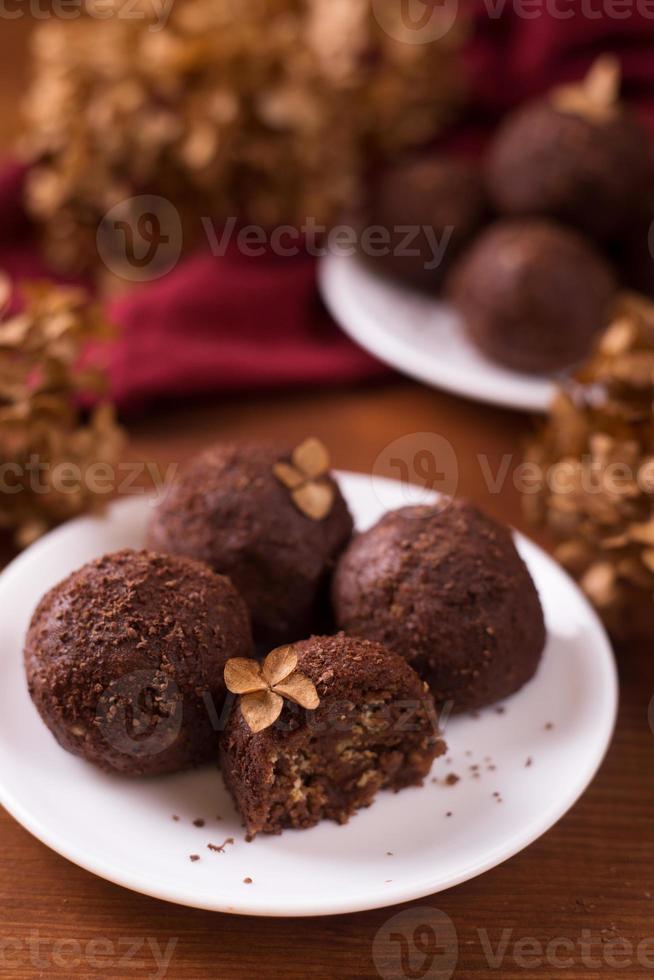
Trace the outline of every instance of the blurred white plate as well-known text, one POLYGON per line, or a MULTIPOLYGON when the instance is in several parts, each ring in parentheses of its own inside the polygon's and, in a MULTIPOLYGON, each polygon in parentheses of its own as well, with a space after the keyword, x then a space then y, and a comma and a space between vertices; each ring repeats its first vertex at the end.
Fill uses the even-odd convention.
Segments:
MULTIPOLYGON (((80 518, 53 532, 21 555, 0 577, 0 801, 15 818, 44 843, 77 864, 113 882, 164 900, 218 911, 271 916, 320 915, 381 907, 428 895, 474 877, 514 855, 550 828, 574 803, 592 779, 608 746, 616 714, 617 682, 611 650, 601 625, 575 585, 547 555, 521 536, 517 542, 540 590, 550 634, 544 660, 535 680, 505 704, 504 714, 491 707, 477 717, 457 717, 446 728, 450 763, 438 759, 424 788, 381 794, 370 809, 358 813, 345 827, 326 822, 313 829, 248 842, 217 771, 211 768, 164 778, 137 781, 105 774, 62 750, 42 723, 29 698, 23 673, 22 642, 32 611, 43 593, 87 560, 124 546, 141 546, 151 503, 143 496, 113 505, 105 518, 80 518), (448 771, 462 777, 455 787, 442 784, 448 771), (232 837, 223 854, 208 850, 207 843, 220 844, 232 837), (202 859, 192 864, 190 854, 199 854, 202 859)), ((389 507, 405 503, 402 484, 343 473, 339 479, 360 528, 368 527, 389 507)))
POLYGON ((468 339, 459 318, 448 304, 420 292, 406 288, 376 274, 356 256, 328 255, 320 260, 318 278, 322 297, 333 318, 355 342, 389 366, 429 385, 471 399, 527 411, 546 412, 556 388, 553 377, 524 375, 500 367, 484 357, 468 339))

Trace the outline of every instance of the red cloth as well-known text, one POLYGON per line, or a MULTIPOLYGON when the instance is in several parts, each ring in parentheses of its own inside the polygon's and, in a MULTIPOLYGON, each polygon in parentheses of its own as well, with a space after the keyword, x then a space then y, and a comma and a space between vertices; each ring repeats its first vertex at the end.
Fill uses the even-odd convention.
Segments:
MULTIPOLYGON (((153 398, 296 384, 341 383, 380 376, 387 370, 352 343, 330 321, 316 294, 314 261, 306 257, 287 259, 271 256, 249 258, 232 253, 214 258, 207 249, 186 257, 167 277, 135 288, 130 294, 109 304, 109 314, 121 330, 112 352, 111 391, 123 410, 153 398)), ((520 16, 520 0, 475 0, 476 28, 465 55, 473 82, 474 106, 462 144, 479 143, 474 133, 486 131, 503 111, 557 82, 580 77, 597 54, 612 49, 622 57, 626 96, 637 104, 654 129, 654 21, 636 12, 637 3, 613 5, 620 15, 628 9, 629 17, 610 17, 611 0, 543 0, 542 7, 524 5, 529 17, 520 16), (573 17, 558 17, 556 10, 573 17)), ((20 207, 23 171, 14 165, 0 175, 0 266, 19 279, 49 274, 37 251, 34 233, 20 207)))

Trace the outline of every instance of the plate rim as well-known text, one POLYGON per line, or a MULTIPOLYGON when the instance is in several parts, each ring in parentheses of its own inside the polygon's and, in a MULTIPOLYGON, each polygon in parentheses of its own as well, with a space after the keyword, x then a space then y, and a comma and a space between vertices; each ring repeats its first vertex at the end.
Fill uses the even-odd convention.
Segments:
MULTIPOLYGON (((307 904, 306 898, 296 902, 286 899, 272 904, 266 901, 259 902, 253 892, 241 901, 236 896, 227 903, 218 896, 214 902, 199 899, 184 888, 171 888, 150 878, 144 884, 137 874, 124 869, 118 872, 101 857, 88 856, 86 850, 68 842, 56 831, 52 831, 30 812, 6 785, 0 772, 0 804, 22 826, 38 840, 65 859, 102 879, 143 895, 177 905, 222 913, 278 918, 319 917, 360 912, 389 907, 440 893, 484 874, 520 853, 546 833, 579 801, 597 775, 613 739, 619 709, 619 680, 616 662, 608 635, 597 614, 572 578, 546 551, 524 534, 512 528, 520 547, 537 553, 540 559, 567 583, 584 605, 601 648, 600 663, 610 711, 603 721, 602 734, 584 772, 584 777, 566 796, 544 811, 507 845, 499 844, 480 860, 464 866, 459 873, 449 877, 444 884, 427 877, 417 884, 399 885, 366 900, 336 897, 307 904)), ((7 581, 20 571, 21 566, 58 537, 85 521, 103 519, 101 515, 82 515, 55 528, 15 558, 0 574, 0 596, 7 581)), ((107 513, 112 515, 118 509, 143 506, 149 497, 140 495, 134 498, 113 500, 108 506, 107 513)), ((346 471, 336 471, 337 480, 368 480, 370 475, 346 471)), ((397 485, 402 483, 391 478, 375 478, 375 482, 397 485)))
MULTIPOLYGON (((367 311, 359 307, 357 311, 361 325, 348 315, 347 304, 341 299, 340 278, 344 267, 357 267, 370 276, 374 276, 355 255, 328 254, 320 257, 317 270, 317 282, 322 299, 335 322, 355 343, 386 365, 435 389, 456 395, 472 402, 490 404, 500 407, 532 413, 545 414, 556 391, 556 382, 552 380, 550 393, 546 399, 535 395, 531 398, 510 394, 510 389, 503 389, 500 380, 494 381, 489 380, 472 391, 457 380, 461 373, 460 369, 450 368, 451 373, 456 372, 457 378, 439 374, 436 378, 432 369, 425 366, 437 363, 419 358, 414 359, 411 351, 402 337, 383 330, 384 343, 376 341, 381 332, 379 325, 367 311)), ((406 292, 409 288, 386 280, 386 287, 406 292)), ((434 303, 452 313, 452 308, 447 302, 435 298, 434 303)), ((531 376, 518 374, 507 369, 498 369, 509 375, 513 374, 526 382, 531 376)), ((546 384, 549 378, 534 375, 532 379, 546 384)))

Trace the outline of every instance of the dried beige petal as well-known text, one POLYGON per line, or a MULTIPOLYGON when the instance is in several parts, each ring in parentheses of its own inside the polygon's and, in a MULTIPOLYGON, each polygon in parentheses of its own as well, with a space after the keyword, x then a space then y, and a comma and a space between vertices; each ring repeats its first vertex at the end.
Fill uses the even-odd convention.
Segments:
POLYGON ((263 676, 261 666, 257 661, 246 658, 231 658, 226 662, 224 670, 224 678, 227 689, 231 692, 237 694, 246 694, 266 690, 268 686, 263 676))
POLYGON ((596 59, 584 80, 578 83, 560 86, 553 90, 551 97, 552 104, 561 111, 586 118, 593 122, 603 122, 613 117, 617 109, 621 78, 620 61, 612 55, 606 54, 596 59))
POLYGON ((292 492, 292 497, 299 510, 306 516, 313 520, 319 521, 328 516, 334 503, 335 495, 333 487, 325 482, 318 483, 310 482, 292 492))
POLYGON ((591 103, 599 107, 612 107, 617 101, 619 96, 621 83, 621 68, 619 59, 615 55, 606 53, 600 56, 593 63, 584 82, 585 91, 591 103))
POLYGON ((585 573, 581 580, 582 587, 593 603, 601 608, 609 606, 615 599, 616 591, 616 571, 613 565, 607 562, 602 562, 594 565, 585 573))
POLYGON ((300 672, 297 671, 275 686, 275 690, 287 698, 293 701, 306 709, 315 710, 318 706, 320 702, 315 685, 310 679, 300 672))
POLYGON ((654 519, 648 522, 637 524, 632 524, 628 529, 628 534, 630 539, 635 542, 654 546, 654 519))
POLYGON ((12 294, 12 284, 8 275, 4 272, 0 272, 0 313, 4 312, 4 311, 9 304, 12 294))
POLYGON ((292 461, 295 467, 303 473, 308 479, 314 479, 327 473, 330 467, 330 457, 327 449, 321 441, 314 437, 310 437, 298 446, 292 454, 292 461))
POLYGON ((293 466, 284 462, 278 462, 273 467, 273 472, 275 476, 283 485, 289 489, 295 489, 302 485, 305 481, 305 476, 293 466))
POLYGON ((283 697, 269 690, 264 690, 243 695, 240 700, 240 708, 244 719, 253 733, 261 732, 275 723, 281 713, 283 706, 283 697))
POLYGON ((613 356, 623 353, 631 348, 635 342, 638 333, 637 328, 633 320, 626 316, 622 316, 612 322, 603 335, 600 340, 599 347, 600 352, 608 356, 613 356))
POLYGON ((265 659, 263 666, 263 674, 268 684, 273 688, 290 675, 297 668, 297 655, 291 645, 287 645, 278 648, 270 652, 265 659))

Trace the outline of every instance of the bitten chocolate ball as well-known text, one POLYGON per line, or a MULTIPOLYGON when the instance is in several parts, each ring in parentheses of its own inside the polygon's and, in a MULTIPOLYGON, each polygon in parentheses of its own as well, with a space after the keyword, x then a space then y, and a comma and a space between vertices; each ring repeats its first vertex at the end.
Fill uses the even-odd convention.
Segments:
POLYGON ((638 203, 649 180, 652 166, 645 130, 629 112, 615 101, 616 94, 600 80, 589 86, 590 75, 586 82, 556 90, 548 98, 525 105, 507 117, 489 147, 486 164, 486 183, 490 199, 500 213, 507 216, 542 215, 570 223, 594 237, 605 239, 627 226, 637 211, 638 203))
MULTIPOLYGON (((293 676, 314 690, 314 710, 303 709, 285 697, 281 715, 265 729, 253 732, 245 719, 242 701, 235 703, 221 741, 221 764, 223 775, 249 833, 278 833, 285 828, 308 828, 327 818, 344 824, 358 808, 369 806, 380 788, 397 789, 422 783, 436 757, 445 753, 432 697, 421 680, 405 660, 380 645, 342 635, 310 638, 281 652, 292 659, 293 676)), ((271 680, 281 675, 279 657, 270 671, 271 680)), ((282 680, 272 690, 295 690, 282 680)))
POLYGON ((172 487, 155 514, 149 530, 148 543, 155 550, 190 556, 202 561, 230 578, 250 609, 256 641, 268 647, 307 635, 320 617, 331 570, 336 559, 349 540, 353 525, 346 503, 330 473, 327 452, 317 440, 310 439, 292 451, 269 445, 217 445, 196 458, 172 487))
POLYGON ((452 274, 451 296, 470 338, 485 355, 506 367, 525 373, 546 373, 569 367, 589 353, 594 338, 608 323, 617 288, 615 277, 609 264, 591 244, 574 232, 549 222, 533 220, 499 222, 489 227, 462 257, 452 274))
POLYGON ((29 627, 25 648, 25 662, 29 692, 46 725, 63 748, 107 770, 138 776, 171 773, 215 758, 218 744, 217 726, 211 720, 220 712, 226 692, 223 677, 224 664, 231 655, 251 656, 252 640, 246 607, 230 582, 199 563, 183 558, 125 550, 88 563, 50 591, 40 602, 29 627))
POLYGON ((434 291, 440 288, 453 261, 480 226, 485 212, 485 198, 479 170, 467 162, 438 155, 432 155, 411 160, 383 171, 372 184, 366 214, 366 223, 369 228, 383 229, 389 244, 385 248, 372 236, 368 248, 365 237, 361 238, 361 253, 372 266, 382 273, 413 286, 434 291))
POLYGON ((404 657, 430 686, 437 704, 451 703, 455 711, 477 709, 512 695, 536 674, 545 642, 544 621, 538 594, 528 571, 516 549, 510 532, 464 501, 445 501, 435 506, 408 507, 386 514, 373 528, 355 538, 339 562, 333 585, 333 598, 338 625, 348 633, 379 642, 404 657))

